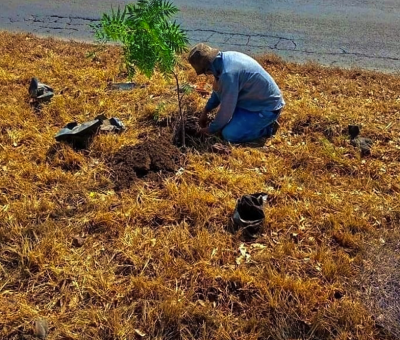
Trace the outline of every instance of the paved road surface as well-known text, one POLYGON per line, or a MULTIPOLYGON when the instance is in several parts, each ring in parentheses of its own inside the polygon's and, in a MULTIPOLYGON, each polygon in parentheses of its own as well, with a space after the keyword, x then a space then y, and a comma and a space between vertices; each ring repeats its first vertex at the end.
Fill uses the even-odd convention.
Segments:
MULTIPOLYGON (((221 0, 173 0, 181 10, 178 20, 188 32, 192 43, 203 41, 226 50, 233 49, 255 55, 263 53, 275 53, 289 60, 300 61, 313 60, 323 64, 374 69, 390 72, 400 72, 400 0, 221 0)), ((29 31, 42 35, 51 35, 65 38, 93 40, 88 24, 96 22, 102 13, 109 10, 111 6, 131 2, 126 0, 111 1, 106 0, 0 0, 0 29, 29 31)))

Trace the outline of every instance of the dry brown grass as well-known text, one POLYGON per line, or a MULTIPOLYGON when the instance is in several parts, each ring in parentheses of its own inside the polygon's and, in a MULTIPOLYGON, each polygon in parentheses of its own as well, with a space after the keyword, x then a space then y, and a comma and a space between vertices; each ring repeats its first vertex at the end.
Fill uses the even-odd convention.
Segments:
POLYGON ((364 301, 366 306, 372 313, 378 327, 384 331, 390 333, 396 339, 400 339, 400 250, 400 236, 398 230, 382 233, 378 240, 370 240, 369 244, 366 248, 365 259, 360 277, 355 281, 360 296, 364 301))
MULTIPOLYGON (((171 115, 177 112, 173 84, 157 76, 150 82, 138 75, 136 81, 149 83, 149 87, 129 92, 105 92, 108 81, 121 80, 118 51, 111 47, 91 59, 85 56, 93 47, 86 44, 37 39, 33 36, 0 33, 0 130, 0 339, 19 339, 31 332, 33 319, 42 318, 49 320, 49 339, 386 339, 391 335, 376 325, 363 296, 352 288, 366 259, 365 244, 380 238, 380 233, 397 228, 400 220, 399 190, 400 126, 400 77, 355 70, 328 69, 313 65, 289 64, 271 56, 260 59, 282 89, 287 103, 278 135, 263 148, 234 147, 230 157, 192 150, 185 155, 184 171, 159 183, 138 180, 128 189, 115 193, 106 159, 124 145, 134 145, 146 136, 159 133, 151 121, 154 114, 171 115), (265 234, 254 244, 245 244, 251 259, 237 265, 242 239, 224 230, 237 198, 244 194, 262 191, 269 193, 265 234), (77 152, 64 145, 50 158, 48 152, 53 149, 55 133, 70 120, 85 121, 100 113, 121 118, 129 128, 123 135, 100 135, 87 152, 77 152), (28 102, 27 87, 32 76, 54 87, 58 94, 41 112, 34 112, 28 102), (362 134, 376 141, 371 156, 362 160, 343 132, 349 123, 362 123, 362 134), (85 235, 85 243, 80 249, 71 245, 74 235, 85 235)), ((200 110, 205 100, 194 93, 186 99, 192 111, 200 110)), ((194 73, 188 68, 179 75, 183 81, 195 82, 194 73)))

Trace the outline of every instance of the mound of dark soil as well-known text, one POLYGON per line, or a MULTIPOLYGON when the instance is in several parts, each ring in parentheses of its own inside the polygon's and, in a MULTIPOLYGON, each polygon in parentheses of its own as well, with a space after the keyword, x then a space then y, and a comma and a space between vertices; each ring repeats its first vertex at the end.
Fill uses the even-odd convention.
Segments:
POLYGON ((180 151, 174 146, 170 142, 167 137, 161 137, 157 140, 149 140, 141 144, 133 146, 124 146, 115 154, 109 162, 109 165, 112 169, 112 178, 115 184, 115 189, 119 190, 130 187, 133 182, 139 178, 156 179, 155 173, 165 175, 170 174, 177 170, 180 160, 180 151))

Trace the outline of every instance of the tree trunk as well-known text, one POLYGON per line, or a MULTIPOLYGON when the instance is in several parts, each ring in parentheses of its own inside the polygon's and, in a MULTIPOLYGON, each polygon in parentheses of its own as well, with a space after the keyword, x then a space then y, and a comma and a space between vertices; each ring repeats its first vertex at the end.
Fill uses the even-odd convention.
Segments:
POLYGON ((178 104, 179 108, 180 126, 181 132, 180 130, 181 136, 182 147, 186 147, 185 138, 185 124, 183 112, 182 107, 181 99, 179 81, 178 76, 174 71, 174 77, 176 82, 177 90, 178 104))

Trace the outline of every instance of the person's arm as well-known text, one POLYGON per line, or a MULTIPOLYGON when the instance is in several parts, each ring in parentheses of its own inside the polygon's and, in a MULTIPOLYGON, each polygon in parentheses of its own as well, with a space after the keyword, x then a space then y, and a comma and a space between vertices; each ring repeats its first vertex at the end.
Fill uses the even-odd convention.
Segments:
POLYGON ((214 109, 218 107, 220 104, 220 100, 216 92, 214 91, 213 91, 211 96, 206 105, 205 110, 205 111, 210 112, 214 109))
POLYGON ((201 128, 205 128, 206 127, 208 122, 208 118, 207 114, 217 107, 219 106, 220 102, 219 98, 216 92, 213 91, 212 94, 205 107, 199 118, 199 125, 201 128))
POLYGON ((239 92, 239 79, 236 75, 224 74, 220 79, 219 83, 220 89, 220 107, 215 119, 210 125, 208 129, 208 133, 212 134, 216 133, 224 128, 228 124, 231 119, 236 108, 239 92))

